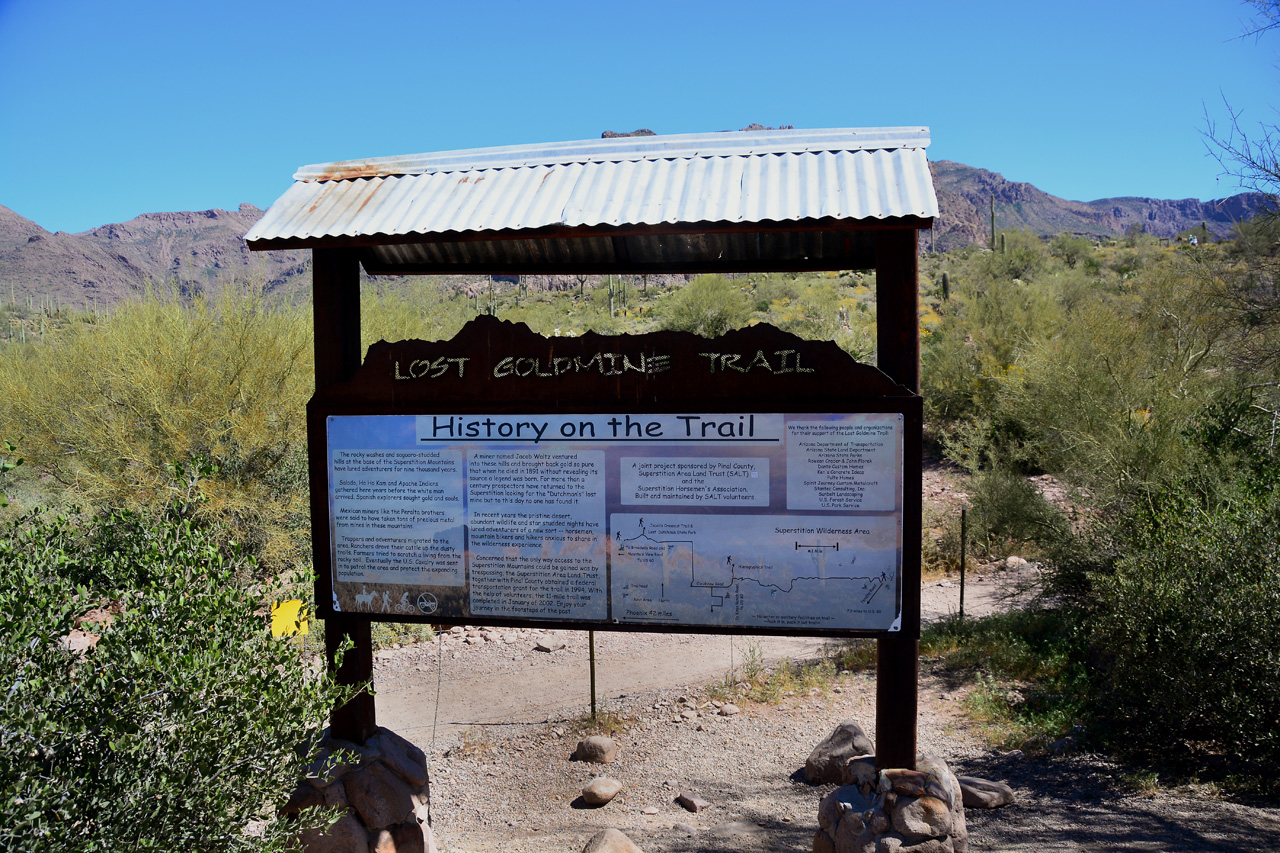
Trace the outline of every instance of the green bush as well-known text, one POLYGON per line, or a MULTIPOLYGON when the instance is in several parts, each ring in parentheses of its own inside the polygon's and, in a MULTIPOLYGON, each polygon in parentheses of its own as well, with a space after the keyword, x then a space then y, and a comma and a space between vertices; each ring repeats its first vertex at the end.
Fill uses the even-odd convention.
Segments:
POLYGON ((1280 759, 1280 551, 1280 493, 1258 499, 1246 495, 1206 510, 1194 492, 1166 490, 1154 506, 1131 517, 1126 547, 1110 572, 1094 578, 1097 598, 1094 640, 1102 662, 1099 671, 1101 710, 1119 747, 1141 751, 1206 748, 1237 752, 1265 764, 1280 759))
POLYGON ((666 315, 663 328, 671 330, 690 332, 710 338, 716 337, 745 324, 752 311, 752 299, 736 284, 718 275, 700 275, 669 298, 665 307, 666 315))
POLYGON ((0 362, 0 434, 20 435, 26 460, 65 492, 51 497, 74 500, 101 510, 132 510, 154 518, 173 511, 225 526, 234 538, 277 567, 297 561, 305 552, 307 532, 294 521, 306 514, 305 468, 296 462, 305 447, 304 406, 313 388, 311 324, 304 308, 268 306, 259 294, 228 288, 215 298, 185 302, 176 295, 155 293, 145 299, 124 303, 100 323, 72 324, 43 343, 8 353, 0 362))
POLYGON ((297 828, 274 814, 298 779, 306 754, 298 745, 314 743, 334 702, 345 696, 322 676, 308 676, 293 644, 270 637, 258 600, 233 581, 241 556, 220 550, 215 537, 186 520, 150 524, 128 514, 96 518, 80 529, 65 517, 26 515, 0 533, 0 745, 0 848, 72 851, 135 850, 285 850, 297 828), (79 652, 71 643, 77 627, 97 638, 96 645, 79 652), (79 619, 92 611, 99 615, 115 611, 110 623, 79 619))

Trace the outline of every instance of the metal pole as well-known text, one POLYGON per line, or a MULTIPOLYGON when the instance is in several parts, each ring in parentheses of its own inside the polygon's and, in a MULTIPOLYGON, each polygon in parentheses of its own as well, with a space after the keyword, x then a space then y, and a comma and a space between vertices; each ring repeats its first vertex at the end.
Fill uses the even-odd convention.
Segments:
POLYGON ((960 585, 959 616, 960 620, 964 621, 965 581, 966 577, 967 549, 967 508, 962 505, 961 514, 960 541, 960 585))
POLYGON ((594 722, 597 716, 596 695, 596 680, 594 631, 589 631, 589 653, 591 718, 594 722))

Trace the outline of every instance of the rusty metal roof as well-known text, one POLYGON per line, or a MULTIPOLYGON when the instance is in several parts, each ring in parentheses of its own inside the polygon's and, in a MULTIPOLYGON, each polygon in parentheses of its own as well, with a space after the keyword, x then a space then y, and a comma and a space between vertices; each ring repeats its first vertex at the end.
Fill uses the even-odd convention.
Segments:
POLYGON ((782 253, 813 266, 859 242, 845 233, 836 247, 822 232, 848 232, 862 223, 896 222, 925 228, 938 211, 924 149, 930 141, 927 128, 754 131, 592 140, 336 162, 300 168, 292 185, 245 237, 251 249, 341 245, 366 247, 362 260, 369 272, 539 269, 608 271, 626 255, 631 269, 650 261, 656 269, 712 269, 717 261, 746 266, 782 245, 760 246, 761 235, 791 234, 782 253))

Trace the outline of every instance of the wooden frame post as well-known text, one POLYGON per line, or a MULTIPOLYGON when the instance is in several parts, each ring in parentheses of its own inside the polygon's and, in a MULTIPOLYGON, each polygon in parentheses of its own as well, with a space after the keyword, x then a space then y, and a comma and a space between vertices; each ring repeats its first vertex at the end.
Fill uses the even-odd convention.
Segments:
MULTIPOLYGON (((902 633, 877 639, 876 726, 876 755, 878 768, 916 768, 917 702, 919 653, 922 486, 922 434, 904 435, 902 595, 902 633)), ((877 366, 896 381, 918 393, 920 388, 920 356, 917 233, 914 229, 885 230, 876 234, 877 366)))
MULTIPOLYGON (((361 363, 361 343, 359 259, 355 249, 315 248, 313 252, 313 312, 315 359, 315 383, 317 392, 346 381, 354 375, 361 363)), ((325 619, 326 653, 330 670, 339 684, 355 686, 368 683, 372 676, 373 654, 370 621, 334 614, 325 619), (337 652, 348 638, 354 643, 337 666, 337 652)), ((376 729, 374 696, 362 690, 347 704, 333 709, 330 720, 331 736, 360 744, 366 742, 376 729)), ((328 554, 328 541, 315 541, 317 526, 313 526, 313 554, 328 554)), ((317 599, 328 589, 327 577, 317 570, 317 599)), ((313 518, 316 511, 313 498, 313 518)), ((320 511, 327 512, 327 504, 320 511)))

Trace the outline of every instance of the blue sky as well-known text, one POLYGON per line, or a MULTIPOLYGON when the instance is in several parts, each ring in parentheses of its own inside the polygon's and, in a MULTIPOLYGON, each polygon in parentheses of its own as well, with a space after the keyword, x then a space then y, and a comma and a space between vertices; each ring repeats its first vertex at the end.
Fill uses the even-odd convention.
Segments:
POLYGON ((802 128, 928 125, 934 139, 928 156, 984 167, 1066 198, 1083 200, 1120 195, 1210 199, 1237 190, 1204 148, 1205 115, 1225 121, 1224 95, 1252 123, 1277 120, 1280 32, 1259 40, 1237 38, 1252 12, 1237 0, 1072 2, 723 2, 366 2, 356 3, 220 0, 211 3, 54 0, 0 0, 0 203, 52 230, 79 231, 154 211, 267 206, 286 189, 297 166, 342 159, 596 137, 605 129, 681 133, 737 129, 753 122, 802 128))

